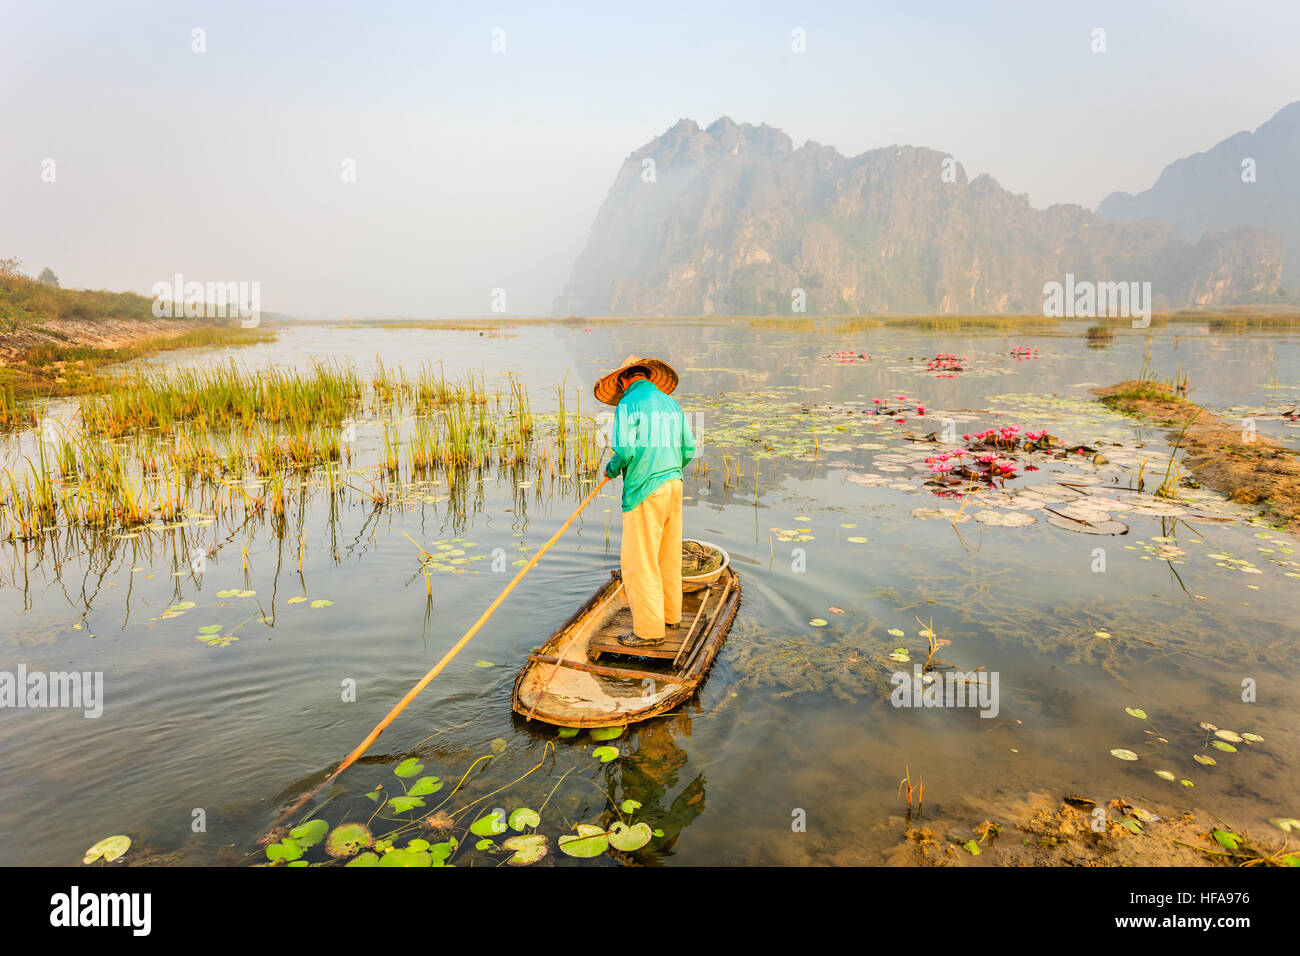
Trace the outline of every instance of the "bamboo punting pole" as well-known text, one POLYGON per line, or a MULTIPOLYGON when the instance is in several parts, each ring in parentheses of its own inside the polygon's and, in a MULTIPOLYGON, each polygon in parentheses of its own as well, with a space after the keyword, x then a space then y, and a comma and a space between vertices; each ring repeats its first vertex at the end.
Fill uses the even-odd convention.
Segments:
POLYGON ((577 509, 516 575, 456 644, 451 647, 437 664, 424 675, 390 711, 387 715, 343 761, 333 772, 277 817, 271 828, 277 826, 297 812, 321 789, 337 778, 363 755, 385 729, 401 712, 446 666, 467 644, 524 576, 537 564, 540 559, 560 538, 582 511, 611 479, 605 476, 579 505, 577 509))

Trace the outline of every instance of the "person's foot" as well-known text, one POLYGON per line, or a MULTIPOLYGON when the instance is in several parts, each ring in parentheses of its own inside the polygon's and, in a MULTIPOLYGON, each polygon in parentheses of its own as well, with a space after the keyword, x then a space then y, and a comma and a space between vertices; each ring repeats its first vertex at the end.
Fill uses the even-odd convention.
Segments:
POLYGON ((655 647, 663 644, 666 639, 648 639, 639 637, 632 633, 620 635, 617 638, 618 642, 626 646, 633 648, 646 648, 655 647))
POLYGON ((671 629, 678 629, 681 622, 666 624, 666 628, 671 629))

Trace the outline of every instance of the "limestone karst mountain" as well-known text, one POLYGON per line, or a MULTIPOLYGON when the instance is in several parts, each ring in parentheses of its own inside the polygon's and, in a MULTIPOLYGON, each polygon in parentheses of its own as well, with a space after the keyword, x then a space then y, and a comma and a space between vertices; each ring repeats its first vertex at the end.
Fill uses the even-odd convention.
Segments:
POLYGON ((623 163, 555 309, 560 314, 615 315, 790 314, 796 290, 803 290, 808 314, 927 313, 1022 313, 1042 310, 1044 284, 1071 274, 1096 282, 1149 281, 1156 307, 1215 306, 1277 294, 1284 252, 1280 238, 1266 230, 1244 227, 1193 237, 1159 220, 1113 221, 1071 204, 1034 209, 1026 196, 1009 193, 988 175, 969 180, 963 168, 945 153, 921 147, 892 146, 849 157, 813 141, 796 148, 787 134, 766 125, 737 124, 725 116, 705 129, 685 119, 630 155, 623 163))

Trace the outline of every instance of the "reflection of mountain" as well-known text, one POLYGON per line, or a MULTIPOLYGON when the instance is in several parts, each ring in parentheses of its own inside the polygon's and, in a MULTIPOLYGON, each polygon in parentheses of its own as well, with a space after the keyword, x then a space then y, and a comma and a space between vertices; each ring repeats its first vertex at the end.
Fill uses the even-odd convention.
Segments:
POLYGON ((1300 288, 1300 101, 1289 104, 1253 132, 1240 131, 1206 151, 1170 163, 1150 189, 1136 195, 1120 192, 1108 196, 1097 209, 1104 218, 1127 222, 1156 217, 1173 225, 1189 241, 1196 241, 1209 234, 1251 227, 1266 229, 1279 237, 1285 248, 1283 279, 1290 289, 1300 288))
POLYGON ((770 127, 735 123, 724 117, 705 130, 685 119, 628 157, 618 174, 556 308, 559 313, 632 315, 745 314, 791 315, 794 290, 805 289, 807 313, 939 312, 948 313, 1040 312, 1045 284, 1071 274, 1094 281, 1151 281, 1157 306, 1220 305, 1245 297, 1272 294, 1278 286, 1282 253, 1277 237, 1253 228, 1189 240, 1167 223, 1150 220, 1128 223, 1106 221, 1078 206, 1058 205, 1039 211, 986 176, 968 181, 962 167, 940 151, 894 146, 849 158, 815 142, 796 149, 787 134, 770 127))

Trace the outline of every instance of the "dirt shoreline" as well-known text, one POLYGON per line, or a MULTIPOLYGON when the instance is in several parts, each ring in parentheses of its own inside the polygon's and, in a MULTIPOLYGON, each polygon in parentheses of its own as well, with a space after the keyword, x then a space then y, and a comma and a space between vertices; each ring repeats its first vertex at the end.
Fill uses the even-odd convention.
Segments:
POLYGON ((1230 424, 1200 406, 1180 398, 1173 389, 1147 381, 1130 381, 1091 390, 1110 408, 1137 417, 1177 427, 1167 435, 1184 449, 1183 467, 1199 482, 1236 502, 1257 507, 1261 514, 1292 533, 1300 533, 1300 461, 1295 452, 1269 437, 1252 432, 1246 424, 1230 424))
POLYGON ((96 381, 94 373, 97 367, 177 348, 249 344, 274 338, 274 331, 265 327, 245 329, 226 320, 184 319, 59 318, 0 332, 0 388, 11 388, 18 399, 67 395, 94 388, 96 381))
POLYGON ((890 865, 933 866, 1166 866, 1235 867, 1243 865, 1293 866, 1300 861, 1281 830, 1257 835, 1221 829, 1198 810, 1135 806, 1120 797, 1106 801, 1048 791, 1038 791, 1000 801, 996 813, 978 822, 967 825, 939 822, 907 821, 904 839, 884 859, 890 865))

